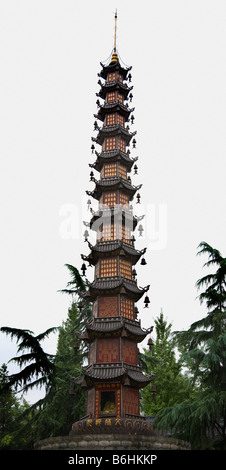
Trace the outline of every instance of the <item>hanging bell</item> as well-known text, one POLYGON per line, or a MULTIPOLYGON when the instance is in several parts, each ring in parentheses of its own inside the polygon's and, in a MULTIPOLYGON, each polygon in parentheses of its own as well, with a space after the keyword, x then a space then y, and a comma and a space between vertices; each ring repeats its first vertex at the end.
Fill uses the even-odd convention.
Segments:
POLYGON ((134 312, 135 318, 136 319, 139 313, 139 311, 137 307, 137 306, 134 308, 134 312))
POLYGON ((129 175, 127 178, 127 180, 131 185, 131 177, 129 175))
POLYGON ((138 193, 136 197, 137 197, 137 203, 141 203, 140 202, 141 197, 139 193, 138 193))
POLYGON ((95 120, 94 125, 94 131, 97 130, 98 130, 97 120, 96 122, 95 120))
POLYGON ((137 273, 135 269, 133 269, 132 272, 132 276, 133 280, 135 280, 137 273))
POLYGON ((91 200, 89 199, 87 202, 88 210, 89 210, 91 204, 91 200))
POLYGON ((78 304, 78 308, 80 312, 81 313, 83 306, 83 304, 81 300, 78 304))
POLYGON ((135 123, 134 122, 134 118, 135 119, 133 115, 131 117, 131 124, 135 123))
POLYGON ((142 257, 141 261, 141 265, 146 265, 147 263, 144 257, 143 259, 142 257))
POLYGON ((136 139, 134 138, 132 142, 133 144, 133 148, 136 148, 136 139))
POLYGON ((136 164, 134 166, 134 175, 137 174, 138 174, 138 168, 136 164))
POLYGON ((87 268, 86 267, 85 263, 83 263, 81 267, 81 270, 83 274, 81 275, 84 276, 85 276, 85 272, 87 268))
POLYGON ((133 94, 131 93, 129 94, 130 102, 131 102, 133 98, 133 94))
POLYGON ((79 343, 77 342, 75 342, 73 347, 74 351, 74 353, 76 356, 79 349, 79 343))
POLYGON ((95 148, 94 144, 91 145, 92 155, 94 152, 95 148))
POLYGON ((150 352, 154 344, 152 339, 150 338, 149 337, 148 344, 148 345, 150 352))
POLYGON ((156 397, 156 387, 154 384, 151 389, 152 397, 153 401, 155 401, 156 397))
POLYGON ((94 174, 92 170, 90 173, 90 181, 93 181, 94 179, 94 174))
POLYGON ((129 82, 131 82, 132 76, 130 72, 128 76, 129 82))
POLYGON ((148 308, 148 304, 150 303, 149 297, 147 295, 144 300, 145 306, 144 308, 148 308))
POLYGON ((89 234, 88 230, 85 230, 84 234, 85 240, 86 242, 88 239, 89 234))
POLYGON ((140 224, 138 228, 139 233, 139 237, 140 235, 141 237, 144 230, 142 225, 140 224))

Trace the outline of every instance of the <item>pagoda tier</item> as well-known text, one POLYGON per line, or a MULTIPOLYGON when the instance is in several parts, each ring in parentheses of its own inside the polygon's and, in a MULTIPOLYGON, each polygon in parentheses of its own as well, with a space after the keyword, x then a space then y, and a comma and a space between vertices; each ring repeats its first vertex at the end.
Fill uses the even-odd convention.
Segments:
MULTIPOLYGON (((117 124, 107 125, 109 126, 104 126, 100 129, 98 134, 96 138, 93 137, 92 140, 101 145, 103 144, 105 138, 107 138, 110 134, 111 136, 112 137, 119 136, 123 138, 126 145, 129 145, 130 141, 131 141, 132 137, 136 135, 136 131, 132 133, 129 132, 128 129, 124 128, 121 124, 117 124)), ((116 116, 115 118, 115 122, 117 120, 116 116)), ((124 122, 123 120, 120 122, 124 122)))
POLYGON ((107 114, 111 112, 112 113, 120 113, 120 115, 124 118, 124 122, 128 122, 130 114, 134 111, 135 108, 129 108, 128 103, 126 103, 126 105, 123 104, 118 101, 114 101, 110 103, 105 103, 102 105, 98 102, 99 109, 97 114, 93 114, 95 115, 93 116, 102 121, 104 121, 107 114))
MULTIPOLYGON (((130 386, 136 389, 142 388, 155 379, 155 375, 147 377, 143 374, 141 367, 133 365, 126 364, 122 361, 123 362, 119 362, 108 364, 104 363, 94 364, 82 368, 86 383, 83 382, 83 387, 88 388, 95 384, 99 382, 113 382, 124 384, 128 387, 130 386)), ((137 415, 139 415, 139 409, 138 407, 139 397, 138 393, 136 393, 137 401, 137 415)), ((96 417, 99 415, 99 409, 96 417)))
POLYGON ((100 278, 95 280, 91 283, 87 282, 88 290, 84 297, 89 301, 93 301, 99 296, 109 296, 120 294, 126 294, 126 296, 136 302, 149 290, 149 285, 143 288, 139 288, 136 281, 133 281, 120 276, 116 276, 106 279, 102 279, 100 278))
POLYGON ((117 61, 111 61, 109 65, 104 65, 101 61, 100 64, 102 68, 100 73, 98 73, 98 76, 105 79, 105 81, 107 77, 115 80, 118 75, 122 77, 123 80, 126 80, 130 77, 127 77, 128 71, 129 73, 132 68, 132 66, 126 67, 127 68, 122 67, 118 59, 117 61))
MULTIPOLYGON (((100 180, 96 179, 92 170, 89 180, 95 183, 94 191, 87 191, 87 195, 99 201, 99 207, 97 211, 90 209, 92 214, 90 222, 84 222, 86 226, 96 231, 96 245, 88 243, 90 254, 81 258, 94 268, 94 279, 91 283, 86 279, 87 290, 83 297, 92 303, 92 320, 87 325, 84 333, 80 338, 84 340, 89 349, 88 365, 82 368, 83 377, 74 381, 87 390, 87 417, 92 418, 110 417, 118 418, 133 417, 140 418, 139 389, 145 386, 154 379, 154 375, 146 376, 139 365, 139 345, 153 329, 143 330, 137 318, 137 308, 135 304, 148 291, 149 286, 138 288, 134 266, 145 252, 146 248, 140 251, 135 248, 132 232, 143 217, 134 217, 130 203, 142 185, 134 186, 128 174, 138 157, 131 158, 128 148, 132 140, 134 149, 136 144, 134 137, 137 132, 131 132, 126 122, 133 122, 134 117, 130 115, 134 108, 130 109, 123 101, 132 99, 131 87, 127 85, 126 80, 131 80, 130 71, 131 67, 126 68, 121 66, 115 49, 109 65, 103 65, 99 77, 105 79, 104 84, 99 80, 100 89, 98 96, 104 103, 97 101, 98 111, 94 116, 101 122, 102 128, 95 121, 94 126, 97 136, 92 138, 93 142, 101 147, 101 151, 97 152, 93 143, 91 149, 98 159, 89 166, 100 173, 100 180)), ((146 295, 145 306, 148 306, 149 299, 146 295)))
POLYGON ((138 343, 144 340, 147 335, 152 331, 152 327, 146 330, 141 328, 140 321, 127 319, 120 317, 109 317, 107 318, 96 318, 94 319, 86 325, 86 333, 82 335, 77 334, 77 337, 86 341, 89 343, 94 341, 97 338, 108 338, 109 334, 115 337, 121 337, 129 339, 127 340, 132 340, 138 343))
POLYGON ((104 164, 109 164, 109 162, 117 164, 116 165, 116 174, 119 174, 120 166, 120 161, 122 165, 126 167, 128 173, 129 172, 130 172, 132 167, 134 164, 138 159, 138 157, 136 157, 132 159, 129 157, 129 153, 122 152, 122 151, 118 149, 106 152, 104 151, 100 153, 96 152, 97 159, 94 164, 89 164, 90 167, 100 172, 103 167, 104 169, 104 164))
POLYGON ((141 256, 143 256, 146 251, 146 248, 140 250, 136 250, 134 246, 125 242, 122 240, 114 240, 116 241, 101 242, 97 243, 94 247, 89 241, 88 243, 89 249, 90 247, 91 253, 87 256, 81 254, 83 261, 88 261, 90 265, 96 265, 100 258, 105 258, 106 254, 108 256, 128 256, 131 261, 132 265, 135 265, 139 260, 141 256))
MULTIPOLYGON (((95 180, 96 186, 94 190, 92 191, 86 191, 87 194, 98 200, 100 200, 100 205, 101 203, 105 204, 104 196, 101 201, 101 196, 105 194, 106 193, 104 192, 121 190, 122 195, 123 194, 127 194, 130 198, 127 200, 132 200, 135 194, 142 186, 143 185, 140 185, 136 187, 132 185, 128 182, 128 180, 118 177, 112 177, 108 178, 105 178, 98 181, 95 180)), ((120 201, 116 202, 114 203, 116 204, 120 204, 120 201)), ((121 205, 125 205, 122 203, 121 201, 121 205)))
POLYGON ((127 100, 129 92, 133 89, 133 86, 129 87, 128 86, 127 84, 123 83, 122 82, 122 78, 121 78, 118 76, 113 80, 103 83, 103 85, 100 81, 99 84, 101 85, 101 89, 96 95, 101 98, 104 99, 106 98, 107 93, 114 91, 118 91, 123 94, 125 100, 126 98, 127 100))
POLYGON ((120 204, 111 208, 107 207, 102 208, 102 207, 96 212, 92 211, 92 217, 89 223, 85 222, 84 221, 84 225, 95 231, 99 231, 99 224, 96 224, 96 221, 102 219, 100 220, 104 223, 105 219, 109 219, 109 220, 113 218, 112 223, 115 223, 118 217, 119 220, 123 220, 125 225, 125 218, 127 223, 131 228, 131 230, 135 230, 136 227, 139 221, 142 220, 143 216, 138 216, 140 217, 135 216, 128 210, 126 210, 125 206, 121 206, 120 204))

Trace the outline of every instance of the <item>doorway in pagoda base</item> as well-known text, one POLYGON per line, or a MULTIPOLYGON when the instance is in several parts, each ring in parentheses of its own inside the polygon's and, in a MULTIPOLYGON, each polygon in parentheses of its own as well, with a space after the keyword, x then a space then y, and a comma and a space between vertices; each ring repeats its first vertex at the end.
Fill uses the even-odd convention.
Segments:
POLYGON ((121 389, 120 384, 114 383, 112 384, 97 384, 95 388, 95 418, 111 416, 120 417, 121 413, 121 389))
POLYGON ((116 412, 115 391, 103 391, 101 392, 100 405, 100 414, 111 414, 115 415, 116 412))

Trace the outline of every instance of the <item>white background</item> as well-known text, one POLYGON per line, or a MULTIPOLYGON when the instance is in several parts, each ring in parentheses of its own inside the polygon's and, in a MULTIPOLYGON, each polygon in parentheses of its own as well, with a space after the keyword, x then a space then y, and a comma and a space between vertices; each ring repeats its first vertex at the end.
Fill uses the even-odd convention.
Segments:
MULTIPOLYGON (((90 149, 96 110, 96 94, 99 90, 97 73, 101 70, 100 61, 105 61, 112 51, 114 38, 114 11, 118 9, 117 47, 121 58, 126 65, 132 65, 135 122, 130 131, 137 130, 137 148, 131 151, 131 156, 138 156, 139 175, 132 176, 134 185, 142 183, 141 200, 146 213, 144 238, 137 238, 137 248, 149 247, 146 254, 147 267, 136 265, 139 286, 151 285, 149 295, 151 302, 149 309, 143 309, 143 298, 138 304, 142 326, 149 327, 162 309, 169 322, 173 322, 173 329, 187 329, 192 322, 206 315, 205 307, 199 304, 195 282, 207 272, 202 267, 207 258, 196 256, 198 244, 203 240, 219 250, 225 257, 225 161, 226 139, 225 135, 226 115, 226 3, 222 0, 169 0, 113 1, 37 0, 1 0, 0 5, 0 152, 1 232, 0 236, 1 286, 0 305, 1 325, 29 329, 37 334, 53 326, 61 325, 66 318, 71 299, 56 291, 66 287, 69 275, 64 263, 72 264, 80 269, 82 262, 80 255, 90 253, 83 239, 84 226, 81 220, 90 220, 86 206, 86 190, 93 190, 94 186, 89 180, 90 166, 95 159, 90 149), (147 222, 153 219, 153 213, 148 213, 147 206, 156 211, 156 231, 161 224, 160 207, 167 209, 167 219, 163 235, 166 242, 161 246, 147 234, 147 222), (67 221, 65 210, 70 205, 77 212, 76 231, 72 238, 62 237, 67 221)), ((0 338, 0 363, 7 362, 16 352, 16 345, 1 333, 0 338)), ((56 353, 57 335, 53 335, 45 345, 47 352, 56 353)), ((93 280, 93 272, 90 267, 87 272, 89 280, 93 280)), ((134 204, 135 211, 139 214, 138 205, 134 204)))

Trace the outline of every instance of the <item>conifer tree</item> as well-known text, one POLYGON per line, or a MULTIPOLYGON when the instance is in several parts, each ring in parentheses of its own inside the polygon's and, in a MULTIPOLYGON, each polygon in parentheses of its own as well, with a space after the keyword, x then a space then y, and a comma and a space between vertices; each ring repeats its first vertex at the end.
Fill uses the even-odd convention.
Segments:
POLYGON ((153 345, 150 350, 144 349, 143 362, 146 366, 145 369, 148 374, 154 369, 156 373, 156 378, 154 382, 154 386, 151 384, 144 388, 142 392, 142 403, 143 411, 148 415, 155 416, 158 411, 167 406, 180 402, 189 397, 192 392, 191 389, 191 383, 188 377, 182 374, 181 370, 183 365, 181 361, 176 359, 176 343, 172 336, 172 324, 167 322, 162 311, 154 322, 155 324, 156 338, 153 345))
POLYGON ((203 265, 208 268, 214 266, 215 272, 206 275, 197 281, 197 288, 205 288, 199 296, 200 303, 206 301, 207 316, 193 323, 187 331, 175 332, 175 338, 193 378, 193 383, 199 386, 199 395, 192 401, 188 401, 162 410, 157 414, 156 425, 161 429, 170 429, 179 434, 191 442, 194 448, 209 448, 213 446, 217 448, 226 448, 226 260, 219 251, 213 248, 205 242, 200 242, 198 255, 208 254, 208 261, 203 265))

